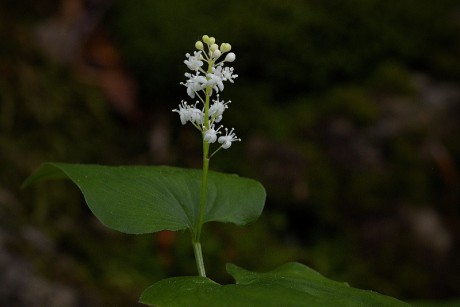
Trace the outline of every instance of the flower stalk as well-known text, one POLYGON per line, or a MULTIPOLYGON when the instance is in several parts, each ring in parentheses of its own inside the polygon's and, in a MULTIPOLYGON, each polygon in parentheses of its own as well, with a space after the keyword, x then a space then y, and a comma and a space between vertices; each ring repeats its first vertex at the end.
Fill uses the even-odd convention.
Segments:
POLYGON ((195 42, 195 48, 199 51, 194 51, 193 55, 186 53, 186 59, 184 62, 193 73, 184 73, 188 80, 179 84, 186 86, 188 96, 193 99, 198 98, 195 104, 189 104, 185 101, 182 101, 178 108, 171 111, 178 113, 182 124, 189 122, 201 132, 203 145, 203 162, 202 183, 198 219, 191 235, 198 272, 200 276, 206 276, 200 240, 204 218, 207 195, 207 186, 210 158, 221 149, 227 149, 236 141, 242 141, 235 135, 233 127, 229 132, 227 128, 224 128, 226 134, 220 136, 223 126, 215 127, 222 119, 223 113, 228 107, 229 101, 225 102, 220 100, 218 93, 217 99, 211 99, 212 94, 222 92, 224 88, 224 82, 232 82, 239 76, 233 73, 234 69, 225 65, 232 62, 237 58, 231 50, 231 45, 227 43, 222 43, 219 47, 215 42, 215 38, 204 35, 201 41, 195 42), (221 145, 210 154, 210 146, 217 141, 221 145), (207 70, 202 69, 205 61, 208 65, 207 70), (225 59, 220 60, 225 53, 225 59), (202 103, 202 108, 196 107, 202 103))

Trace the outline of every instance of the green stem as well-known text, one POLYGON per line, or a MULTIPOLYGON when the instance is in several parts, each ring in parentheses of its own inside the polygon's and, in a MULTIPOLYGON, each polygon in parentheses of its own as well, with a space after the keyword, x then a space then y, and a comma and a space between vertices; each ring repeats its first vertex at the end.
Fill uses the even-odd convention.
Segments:
POLYGON ((207 154, 209 150, 209 144, 203 141, 203 144, 207 144, 207 147, 203 146, 206 153, 203 157, 203 171, 202 182, 201 197, 199 213, 199 217, 196 232, 195 230, 194 235, 192 238, 193 245, 196 263, 199 275, 200 276, 206 277, 205 269, 204 264, 200 241, 201 232, 203 223, 204 215, 204 209, 206 201, 207 181, 207 177, 209 166, 209 159, 207 158, 207 154))
MULTIPOLYGON (((204 119, 203 144, 203 164, 202 183, 200 204, 198 222, 196 229, 192 238, 194 251, 198 272, 200 276, 206 276, 201 247, 200 240, 202 228, 204 217, 204 211, 206 203, 208 170, 209 170, 209 163, 210 159, 209 154, 209 144, 204 139, 204 132, 208 130, 210 126, 209 119, 209 107, 210 101, 211 87, 207 86, 206 89, 206 96, 204 110, 204 119)), ((209 61, 208 72, 212 72, 213 61, 209 61)))
POLYGON ((193 246, 196 262, 197 267, 199 275, 199 276, 206 277, 206 275, 203 258, 201 247, 201 245, 199 242, 195 242, 194 241, 193 246))
MULTIPOLYGON (((209 160, 206 155, 203 158, 203 171, 202 182, 201 197, 199 213, 199 218, 197 228, 197 230, 195 234, 195 242, 200 242, 200 239, 203 222, 204 216, 204 210, 206 201, 207 187, 207 178, 209 166, 209 160)), ((208 152, 209 150, 209 145, 208 143, 207 150, 208 152)))

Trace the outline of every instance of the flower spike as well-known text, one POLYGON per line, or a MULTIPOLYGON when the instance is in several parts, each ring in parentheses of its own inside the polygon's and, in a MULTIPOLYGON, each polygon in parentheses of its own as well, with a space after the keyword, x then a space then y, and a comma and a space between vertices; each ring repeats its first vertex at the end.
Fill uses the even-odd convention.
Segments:
POLYGON ((228 108, 231 101, 227 101, 221 100, 219 94, 224 90, 226 82, 234 83, 238 75, 234 73, 234 68, 226 65, 235 61, 236 57, 235 53, 231 52, 232 46, 227 43, 221 43, 220 46, 216 43, 216 39, 207 35, 203 35, 201 40, 195 42, 196 50, 192 53, 186 53, 184 63, 191 72, 185 73, 186 81, 179 83, 186 87, 187 95, 193 99, 198 96, 199 100, 193 105, 189 105, 186 101, 182 101, 178 108, 171 111, 179 114, 180 120, 183 125, 189 122, 193 124, 202 133, 203 141, 209 145, 218 141, 221 145, 209 158, 222 148, 227 149, 236 141, 242 141, 235 135, 233 127, 230 131, 225 127, 225 135, 220 135, 222 126, 216 129, 215 124, 222 120, 224 111, 228 108), (216 61, 225 54, 225 58, 218 62, 216 61), (217 92, 215 99, 211 97, 217 92))

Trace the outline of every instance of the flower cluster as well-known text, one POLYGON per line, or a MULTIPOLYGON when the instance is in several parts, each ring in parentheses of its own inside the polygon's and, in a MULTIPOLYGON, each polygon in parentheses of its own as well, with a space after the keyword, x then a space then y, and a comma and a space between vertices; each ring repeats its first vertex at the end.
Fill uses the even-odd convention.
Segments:
POLYGON ((221 135, 223 126, 216 127, 216 124, 220 122, 224 113, 231 101, 226 102, 220 99, 219 93, 223 91, 225 82, 233 83, 234 79, 238 77, 234 72, 234 68, 225 65, 232 62, 237 58, 231 50, 231 45, 223 42, 220 46, 215 43, 215 38, 204 35, 201 40, 195 43, 196 50, 192 55, 187 53, 184 63, 192 72, 185 73, 186 81, 179 83, 185 86, 188 96, 192 99, 198 99, 194 104, 190 104, 186 101, 182 101, 178 108, 171 111, 178 113, 182 124, 190 122, 202 133, 204 141, 209 144, 217 142, 221 144, 220 148, 228 149, 234 141, 242 141, 235 135, 233 127, 230 131, 224 127, 225 135, 221 135), (216 99, 210 99, 215 93, 216 99), (203 66, 207 63, 207 68, 203 66))

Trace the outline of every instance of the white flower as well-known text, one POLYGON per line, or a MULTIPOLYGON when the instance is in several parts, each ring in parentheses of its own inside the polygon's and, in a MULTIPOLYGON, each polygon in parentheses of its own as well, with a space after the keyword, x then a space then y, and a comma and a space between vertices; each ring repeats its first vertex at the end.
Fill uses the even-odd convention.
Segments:
POLYGON ((174 109, 171 111, 176 112, 180 115, 180 118, 181 122, 184 126, 188 121, 190 121, 199 125, 202 125, 204 121, 204 115, 203 111, 196 108, 196 103, 195 106, 189 106, 186 101, 181 101, 181 104, 179 105, 179 109, 174 109))
POLYGON ((202 125, 204 122, 204 114, 202 110, 199 110, 196 106, 193 108, 191 108, 190 115, 190 120, 198 125, 202 125))
MULTIPOLYGON (((207 83, 207 85, 217 92, 220 90, 221 92, 224 88, 223 81, 220 75, 219 74, 221 73, 209 73, 205 76, 208 78, 207 83)), ((214 70, 217 71, 217 70, 218 69, 214 70)))
POLYGON ((219 131, 220 127, 216 130, 215 131, 214 125, 210 125, 212 126, 204 133, 204 140, 208 143, 214 143, 217 139, 217 134, 221 133, 219 131))
POLYGON ((237 138, 235 134, 233 133, 234 129, 232 128, 230 132, 229 132, 227 128, 225 128, 226 134, 227 135, 221 136, 218 138, 218 142, 222 144, 222 148, 227 149, 231 146, 232 142, 237 141, 241 141, 241 139, 237 138))
POLYGON ((195 51, 193 56, 191 56, 188 52, 186 55, 187 60, 184 61, 184 62, 190 70, 197 71, 203 66, 203 61, 201 61, 201 51, 195 51))
POLYGON ((181 122, 184 126, 191 118, 190 107, 187 103, 186 101, 181 101, 181 104, 179 105, 179 109, 174 109, 171 111, 176 112, 180 115, 180 117, 181 122))
POLYGON ((213 100, 214 103, 213 104, 209 109, 209 117, 217 119, 214 121, 219 122, 222 117, 223 112, 228 108, 228 104, 232 102, 230 101, 226 102, 222 101, 219 100, 219 95, 217 95, 217 99, 213 100))
POLYGON ((233 79, 238 77, 238 75, 237 74, 233 74, 234 68, 232 67, 227 67, 223 68, 223 69, 221 73, 223 81, 231 81, 229 82, 234 83, 234 81, 233 79))
POLYGON ((185 73, 185 75, 188 79, 185 83, 181 82, 180 84, 186 86, 187 88, 187 93, 191 98, 195 98, 195 93, 206 88, 206 85, 208 81, 204 76, 199 75, 199 72, 198 72, 194 75, 190 73, 185 73))

